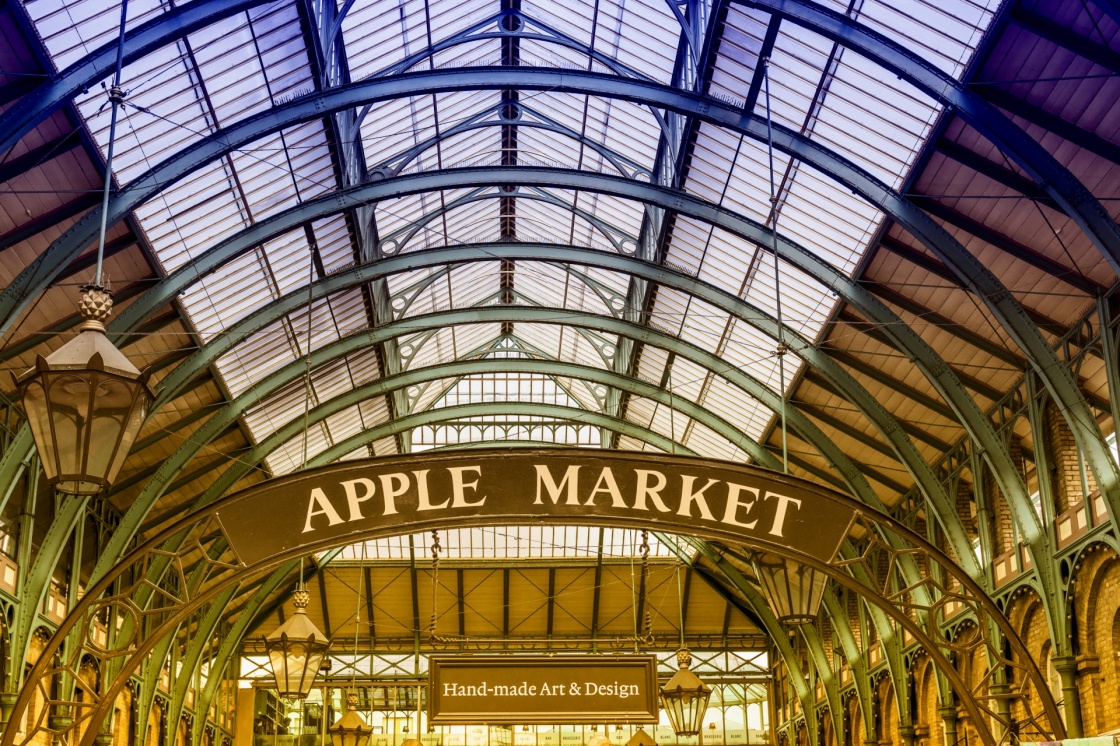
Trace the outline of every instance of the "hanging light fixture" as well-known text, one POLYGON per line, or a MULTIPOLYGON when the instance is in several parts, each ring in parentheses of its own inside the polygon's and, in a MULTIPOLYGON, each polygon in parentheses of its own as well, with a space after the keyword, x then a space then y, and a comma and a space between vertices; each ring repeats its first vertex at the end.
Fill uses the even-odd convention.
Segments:
POLYGON ((79 308, 83 319, 78 335, 47 357, 37 356, 35 367, 15 380, 46 478, 56 490, 67 494, 92 495, 110 487, 115 480, 139 432, 153 398, 146 372, 142 373, 106 338, 104 323, 111 314, 112 301, 108 292, 98 284, 84 286, 79 308))
POLYGON ((59 492, 80 495, 94 495, 112 486, 139 432, 153 398, 148 382, 148 372, 141 373, 106 337, 104 323, 112 313, 112 298, 103 283, 102 273, 115 132, 118 110, 125 96, 121 88, 122 55, 128 2, 122 2, 117 63, 113 85, 108 89, 111 113, 102 201, 100 233, 96 253, 96 270, 92 284, 84 285, 79 307, 83 321, 76 337, 45 358, 38 355, 34 367, 15 380, 47 481, 59 492))
POLYGON ((293 594, 294 614, 266 638, 265 643, 279 696, 290 699, 304 699, 310 691, 329 646, 329 639, 317 629, 308 617, 305 610, 309 604, 310 594, 303 586, 301 566, 300 585, 293 594))
POLYGON ((626 743, 625 746, 656 746, 656 741, 648 734, 640 726, 626 743))
MULTIPOLYGON (((368 726, 357 711, 359 700, 354 684, 358 665, 358 632, 360 624, 361 596, 361 585, 359 581, 354 620, 355 624, 354 647, 354 658, 351 671, 351 684, 346 699, 347 711, 337 722, 328 729, 333 746, 367 746, 373 731, 372 726, 368 726)), ((362 555, 358 576, 362 577, 365 558, 365 542, 362 546, 362 555)), ((306 457, 306 440, 305 442, 305 459, 306 457)))
POLYGON ((809 566, 773 553, 759 553, 754 555, 752 562, 764 595, 778 619, 784 625, 792 626, 814 623, 824 596, 827 578, 824 574, 809 566))
MULTIPOLYGON (((417 686, 416 695, 417 693, 416 712, 416 733, 420 733, 421 688, 417 686)), ((417 737, 410 737, 403 742, 400 746, 423 746, 422 741, 417 737)), ((410 730, 407 722, 402 731, 407 734, 410 730)))
POLYGON ((603 733, 598 733, 598 725, 592 725, 591 728, 593 734, 587 742, 587 746, 613 746, 609 736, 603 733))
POLYGON ((681 649, 676 653, 679 669, 673 676, 660 690, 660 698, 675 733, 679 736, 691 736, 699 734, 712 691, 690 670, 691 656, 687 649, 681 649))
POLYGON ((332 746, 367 746, 373 731, 372 727, 366 724, 357 711, 359 700, 356 690, 351 689, 347 695, 347 711, 337 722, 328 729, 330 735, 332 746))

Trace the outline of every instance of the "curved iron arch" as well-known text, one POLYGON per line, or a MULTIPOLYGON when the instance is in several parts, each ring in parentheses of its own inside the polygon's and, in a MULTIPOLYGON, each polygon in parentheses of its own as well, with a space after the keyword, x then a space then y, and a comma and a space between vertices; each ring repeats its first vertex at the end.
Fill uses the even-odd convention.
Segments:
MULTIPOLYGON (((761 140, 765 135, 765 122, 723 102, 666 87, 594 73, 516 68, 506 69, 449 70, 411 74, 396 79, 368 81, 301 98, 234 125, 187 148, 126 187, 111 201, 110 220, 114 222, 148 196, 203 162, 267 132, 365 100, 427 91, 510 87, 548 87, 594 95, 606 95, 663 106, 761 140), (391 89, 376 97, 368 91, 381 88, 391 89)), ((1025 351, 1039 376, 1063 406, 1063 412, 1082 449, 1099 457, 1089 459, 1107 499, 1115 523, 1120 508, 1120 472, 1105 451, 1103 439, 1083 395, 1030 318, 994 276, 939 225, 917 207, 851 163, 799 134, 775 127, 775 146, 815 167, 882 208, 956 271, 963 284, 981 297, 1025 351)), ((1030 504, 1026 487, 993 429, 952 371, 912 329, 900 324, 887 324, 882 328, 908 353, 976 439, 1033 550, 1048 540, 1030 504)), ((98 212, 90 212, 0 293, 0 311, 8 313, 27 302, 27 285, 44 286, 43 269, 77 254, 77 242, 91 241, 98 212)), ((877 322, 887 308, 856 283, 816 259, 816 276, 877 322)))
MULTIPOLYGON (((188 514, 149 539, 94 584, 66 617, 28 677, 41 687, 53 674, 71 670, 73 661, 90 652, 101 659, 118 658, 124 661, 113 681, 87 711, 65 727, 75 727, 85 720, 99 724, 110 712, 117 694, 126 685, 133 670, 167 635, 222 592, 281 563, 304 554, 359 540, 409 531, 458 525, 458 517, 430 516, 390 528, 379 526, 341 537, 315 541, 273 554, 249 566, 210 556, 207 548, 224 535, 217 512, 273 486, 267 483, 188 514), (182 551, 194 556, 201 550, 207 588, 198 594, 186 594, 171 587, 161 590, 170 603, 151 613, 144 636, 130 635, 111 650, 80 641, 56 667, 51 663, 66 638, 104 610, 126 609, 135 587, 119 587, 114 595, 106 595, 121 577, 132 577, 136 587, 146 582, 146 570, 158 559, 167 559, 160 547, 177 534, 195 537, 182 551)), ((1053 733, 1060 739, 1065 733, 1056 706, 1043 678, 1010 624, 980 586, 933 545, 890 516, 872 511, 847 496, 808 483, 810 489, 831 501, 849 507, 857 517, 854 530, 868 537, 882 529, 903 539, 906 553, 919 552, 962 585, 956 597, 980 615, 990 616, 1004 636, 1013 658, 996 653, 1002 665, 1015 665, 1026 673, 1022 685, 1034 684, 1053 733)), ((884 611, 897 624, 915 637, 943 670, 987 744, 995 744, 978 703, 947 657, 954 649, 950 641, 930 638, 905 610, 872 585, 862 583, 846 570, 854 562, 858 565, 869 561, 862 555, 849 560, 823 561, 807 553, 751 535, 736 535, 736 544, 778 553, 816 569, 884 611)), ((662 531, 665 526, 654 518, 627 515, 607 522, 662 531)), ((506 524, 540 520, 536 515, 499 513, 486 519, 506 524)), ((21 717, 37 687, 23 687, 16 701, 12 716, 21 717)), ((88 726, 79 746, 90 746, 99 728, 88 726)), ((15 729, 7 729, 0 738, 1 746, 14 746, 15 729)), ((974 648, 994 650, 993 642, 984 637, 969 644, 974 648)), ((577 517, 565 520, 603 524, 603 516, 589 516, 586 522, 577 517)), ((721 539, 728 529, 712 532, 712 538, 721 539)), ((693 530, 700 537, 709 530, 693 530)))

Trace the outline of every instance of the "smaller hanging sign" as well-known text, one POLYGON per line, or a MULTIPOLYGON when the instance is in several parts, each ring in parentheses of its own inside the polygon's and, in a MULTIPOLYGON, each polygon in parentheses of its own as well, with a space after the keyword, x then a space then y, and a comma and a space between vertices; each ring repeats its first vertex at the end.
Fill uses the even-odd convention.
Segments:
POLYGON ((429 664, 430 720, 431 724, 509 723, 526 724, 583 723, 608 721, 623 723, 656 723, 658 719, 658 697, 655 656, 641 655, 597 657, 575 655, 561 656, 511 656, 432 656, 429 664))

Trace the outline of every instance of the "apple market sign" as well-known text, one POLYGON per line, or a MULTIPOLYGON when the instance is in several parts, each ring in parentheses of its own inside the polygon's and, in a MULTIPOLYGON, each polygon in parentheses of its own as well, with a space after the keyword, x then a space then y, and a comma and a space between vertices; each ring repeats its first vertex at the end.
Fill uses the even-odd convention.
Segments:
POLYGON ((792 552, 827 563, 834 557, 858 511, 852 499, 808 481, 758 467, 686 457, 611 451, 575 451, 554 449, 493 449, 347 461, 264 482, 232 497, 217 513, 224 532, 242 564, 254 565, 305 547, 312 551, 372 536, 386 536, 444 527, 514 524, 586 525, 642 528, 792 552))
POLYGON ((593 722, 607 720, 629 723, 656 723, 658 719, 658 695, 656 659, 653 655, 633 655, 602 657, 582 655, 470 655, 466 656, 431 656, 429 667, 429 717, 432 724, 593 722))

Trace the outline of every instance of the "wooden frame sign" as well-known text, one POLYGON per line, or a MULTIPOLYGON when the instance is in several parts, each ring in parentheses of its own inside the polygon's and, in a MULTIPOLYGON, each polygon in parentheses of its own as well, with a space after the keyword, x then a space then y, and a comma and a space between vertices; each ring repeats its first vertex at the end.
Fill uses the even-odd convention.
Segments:
POLYGON ((633 655, 602 657, 579 655, 535 656, 518 655, 470 656, 432 656, 429 662, 429 719, 432 724, 531 724, 580 723, 610 721, 620 723, 656 723, 658 719, 658 700, 656 658, 650 655, 633 655))

